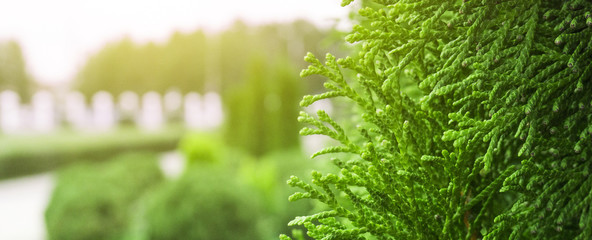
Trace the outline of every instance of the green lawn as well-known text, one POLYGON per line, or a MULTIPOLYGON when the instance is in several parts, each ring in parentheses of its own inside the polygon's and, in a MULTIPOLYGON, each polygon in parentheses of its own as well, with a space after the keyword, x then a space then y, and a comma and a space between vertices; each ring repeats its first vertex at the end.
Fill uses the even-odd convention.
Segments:
POLYGON ((0 136, 0 179, 4 179, 42 172, 49 171, 76 161, 100 161, 124 152, 139 151, 146 151, 161 152, 175 149, 179 140, 184 133, 184 129, 180 126, 171 126, 155 131, 143 131, 139 129, 129 127, 121 128, 106 132, 80 132, 68 130, 63 130, 49 134, 23 135, 6 135, 0 136))

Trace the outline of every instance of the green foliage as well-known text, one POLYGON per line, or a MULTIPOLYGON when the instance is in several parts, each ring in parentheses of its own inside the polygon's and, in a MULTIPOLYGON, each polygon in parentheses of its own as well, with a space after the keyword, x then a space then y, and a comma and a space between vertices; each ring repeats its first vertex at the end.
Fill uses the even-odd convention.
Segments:
POLYGON ((299 99, 303 92, 303 88, 295 74, 296 70, 285 60, 275 58, 267 59, 262 56, 254 56, 249 62, 247 69, 247 81, 228 90, 226 109, 225 139, 230 146, 243 149, 256 156, 261 156, 268 152, 280 149, 287 149, 299 145, 299 139, 297 133, 300 126, 296 120, 299 99))
MULTIPOLYGON (((200 133, 188 135, 180 144, 181 150, 188 156, 195 156, 195 160, 188 159, 188 167, 179 180, 170 182, 160 189, 143 200, 142 209, 134 220, 132 239, 150 239, 162 232, 159 238, 174 239, 210 239, 218 231, 229 231, 210 226, 209 219, 216 218, 215 222, 238 222, 242 225, 246 224, 257 231, 238 239, 275 239, 279 233, 290 233, 290 228, 284 223, 297 216, 308 214, 313 206, 307 202, 292 204, 284 200, 296 191, 285 184, 285 179, 294 174, 304 174, 317 165, 311 160, 302 165, 303 156, 299 148, 288 149, 267 153, 259 158, 238 149, 219 144, 204 144, 204 142, 218 142, 216 135, 200 133), (250 217, 243 219, 241 215, 235 215, 220 209, 225 204, 234 204, 254 207, 244 207, 250 217), (203 216, 199 214, 205 206, 221 213, 211 212, 203 216), (213 153, 216 159, 212 161, 203 160, 209 158, 213 153), (178 206, 184 206, 184 210, 171 210, 178 206), (248 220, 248 224, 243 222, 248 220)), ((222 239, 237 239, 241 232, 240 228, 234 233, 217 236, 222 239)), ((234 229, 227 225, 224 229, 234 229)))
POLYGON ((201 163, 213 163, 220 162, 222 157, 223 147, 222 143, 218 136, 210 133, 189 133, 182 138, 179 143, 179 149, 183 154, 186 160, 186 164, 190 166, 201 163))
POLYGON ((113 239, 124 239, 127 230, 133 204, 142 194, 162 180, 162 175, 156 163, 156 157, 152 154, 137 153, 122 155, 117 157, 108 162, 73 166, 64 170, 59 173, 56 186, 45 214, 47 230, 50 239, 78 239, 83 240, 98 239, 102 240, 113 239))
POLYGON ((183 93, 191 91, 199 92, 216 91, 221 95, 225 117, 223 141, 232 147, 239 148, 259 157, 270 151, 295 147, 299 145, 297 114, 298 102, 303 93, 322 88, 319 84, 305 84, 297 78, 297 71, 305 66, 301 58, 306 49, 313 52, 320 52, 336 46, 329 45, 319 46, 318 42, 334 31, 322 30, 305 21, 297 21, 290 23, 249 26, 238 20, 231 28, 216 34, 206 34, 200 30, 189 34, 176 33, 167 42, 160 44, 151 43, 139 45, 127 38, 106 46, 90 58, 78 74, 74 88, 82 92, 88 97, 101 90, 109 92, 116 96, 124 91, 131 91, 142 94, 148 91, 164 92, 171 89, 176 89, 183 93))
POLYGON ((183 133, 182 128, 171 126, 156 132, 146 132, 133 128, 120 128, 113 131, 101 133, 85 133, 65 131, 61 131, 54 134, 32 135, 7 135, 0 137, 0 160, 0 179, 10 178, 57 169, 76 162, 87 161, 100 161, 111 158, 119 154, 136 151, 158 152, 174 150, 183 133))
POLYGON ((168 183, 151 194, 145 202, 145 209, 141 211, 142 217, 138 224, 143 231, 138 235, 140 239, 242 239, 261 239, 257 224, 261 214, 262 206, 258 195, 252 193, 252 189, 247 185, 240 183, 229 171, 209 165, 202 165, 189 168, 180 179, 168 183))
POLYGON ((250 194, 256 193, 261 196, 264 206, 262 218, 259 220, 263 226, 264 239, 275 239, 279 233, 288 233, 292 230, 285 223, 297 216, 309 214, 313 207, 310 202, 289 203, 285 199, 297 191, 285 185, 285 179, 294 174, 303 174, 310 171, 313 167, 322 167, 310 160, 304 165, 302 161, 303 155, 298 148, 284 150, 268 153, 262 157, 257 161, 243 161, 238 170, 238 174, 240 181, 254 187, 254 191, 250 194))
POLYGON ((124 91, 132 91, 140 94, 150 91, 163 92, 170 89, 176 89, 184 93, 192 91, 201 92, 218 91, 224 95, 226 90, 247 81, 247 66, 255 54, 265 54, 265 59, 279 59, 289 62, 298 69, 304 65, 300 58, 305 48, 315 52, 319 52, 317 44, 327 33, 304 21, 299 21, 289 24, 272 24, 255 27, 246 25, 238 20, 229 30, 214 34, 207 34, 200 30, 189 33, 175 33, 164 43, 156 43, 138 44, 127 38, 106 45, 89 59, 77 74, 73 88, 82 92, 88 97, 99 91, 106 91, 116 96, 124 91))
MULTIPOLYGON (((205 219, 197 218, 189 219, 183 216, 190 213, 182 213, 178 216, 164 215, 172 206, 161 206, 164 198, 174 200, 178 204, 186 205, 197 212, 203 201, 215 201, 219 204, 225 203, 219 198, 227 198, 235 204, 242 204, 241 201, 253 201, 255 205, 259 206, 249 219, 253 228, 257 229, 257 238, 250 239, 275 239, 279 233, 287 233, 291 231, 284 223, 297 216, 308 214, 312 208, 311 203, 304 202, 292 204, 284 200, 296 191, 285 184, 285 179, 294 174, 303 174, 318 165, 309 160, 308 164, 302 164, 302 154, 299 148, 286 149, 267 153, 260 157, 256 157, 243 151, 219 144, 200 144, 204 142, 217 142, 215 135, 199 133, 190 135, 181 141, 181 150, 186 153, 201 153, 205 154, 193 154, 195 160, 188 159, 189 163, 188 169, 181 178, 188 180, 181 180, 169 183, 169 190, 162 190, 153 195, 161 200, 146 200, 152 201, 153 215, 139 216, 138 219, 147 219, 155 225, 159 225, 158 221, 166 221, 166 226, 180 225, 185 224, 189 227, 207 228, 206 224, 201 222, 205 219), (186 197, 181 194, 170 189, 191 189, 186 197), (197 155, 205 155, 206 160, 213 153, 215 157, 215 161, 205 161, 197 155), (189 179, 193 182, 202 181, 208 184, 188 186, 189 179), (215 191, 211 194, 222 194, 222 196, 209 196, 202 200, 204 193, 215 191), (223 177, 224 181, 215 180, 223 177)), ((168 230, 168 236, 179 236, 186 230, 176 228, 168 230)), ((240 219, 231 219, 230 213, 222 212, 219 217, 224 221, 244 221, 240 219)), ((210 239, 194 235, 187 235, 180 239, 210 239)), ((219 236, 224 239, 235 239, 236 235, 229 235, 219 236)), ((145 230, 135 229, 136 235, 141 236, 145 230)), ((148 226, 141 221, 137 226, 148 226)), ((144 234, 142 239, 146 239, 148 235, 144 234)), ((213 213, 208 215, 208 219, 212 217, 213 213)), ((154 198, 148 195, 148 199, 154 198)), ((137 227, 143 229, 148 227, 137 227)))
MULTIPOLYGON (((238 20, 231 28, 215 36, 211 36, 211 41, 215 43, 211 47, 211 59, 213 63, 207 71, 211 71, 210 78, 211 84, 219 85, 219 90, 223 96, 233 92, 236 87, 249 82, 256 65, 250 62, 255 59, 266 59, 270 63, 278 62, 282 64, 288 64, 298 70, 306 66, 300 57, 308 51, 315 53, 320 53, 339 46, 328 43, 321 45, 318 44, 335 31, 321 30, 307 21, 297 21, 286 24, 270 24, 258 26, 249 26, 238 20)), ((315 89, 322 86, 313 84, 310 88, 315 89)), ((273 69, 259 69, 258 71, 269 70, 273 69)), ((275 65, 265 65, 269 67, 275 65)))
POLYGON ((29 101, 34 87, 31 77, 27 72, 26 65, 20 46, 16 41, 9 41, 0 43, 0 90, 11 90, 16 92, 20 97, 22 101, 27 102, 29 101))
POLYGON ((296 133, 300 127, 295 120, 300 96, 305 92, 309 92, 318 87, 313 85, 308 86, 297 79, 296 74, 299 68, 304 66, 300 57, 307 48, 314 52, 320 52, 321 47, 317 43, 330 33, 320 30, 308 22, 297 21, 290 24, 273 24, 256 27, 251 27, 238 22, 230 29, 222 33, 214 38, 217 43, 213 50, 213 54, 212 79, 220 81, 211 84, 218 86, 224 103, 225 111, 224 140, 229 146, 242 149, 250 154, 260 157, 268 152, 295 147, 299 145, 299 139, 296 133))
POLYGON ((203 92, 205 82, 206 52, 207 46, 205 34, 199 30, 191 34, 175 33, 166 44, 159 45, 152 43, 137 45, 128 38, 107 45, 97 53, 90 58, 77 75, 74 88, 82 92, 88 97, 101 90, 117 95, 125 91, 133 91, 139 93, 144 93, 151 91, 163 92, 169 89, 177 89, 185 92, 194 91, 203 92))
POLYGON ((302 164, 303 156, 299 149, 284 150, 267 154, 258 158, 230 148, 222 144, 215 133, 191 133, 180 142, 180 150, 189 157, 186 171, 177 179, 161 181, 162 176, 155 164, 155 156, 148 154, 126 154, 106 162, 78 164, 61 171, 51 202, 46 212, 46 222, 51 239, 120 239, 133 240, 156 239, 275 239, 278 234, 292 231, 284 223, 297 216, 308 214, 312 207, 311 203, 303 202, 292 204, 284 200, 296 191, 285 184, 285 179, 292 174, 303 174, 315 166, 310 159, 307 164, 302 164), (148 174, 154 174, 158 177, 151 181, 148 174))
MULTIPOLYGON (((455 1, 376 0, 372 7, 361 8, 358 13, 367 20, 356 26, 346 40, 359 46, 358 55, 340 59, 328 54, 323 63, 311 54, 304 59, 311 64, 301 76, 320 75, 327 79, 325 93, 304 97, 300 105, 307 106, 320 99, 340 97, 348 99, 360 116, 349 120, 357 124, 356 130, 344 126, 321 110, 315 117, 302 112, 298 120, 311 126, 301 130, 302 135, 323 134, 342 144, 322 150, 313 156, 333 155, 333 163, 341 169, 338 173, 313 172, 312 184, 292 176, 288 183, 304 191, 291 196, 290 200, 313 199, 327 206, 328 210, 295 219, 289 225, 305 225, 308 235, 318 239, 591 239, 592 233, 590 158, 591 154, 592 116, 591 76, 592 69, 592 4, 588 1, 455 1), (355 72, 355 76, 347 75, 345 69, 355 72)), ((353 1, 342 1, 346 5, 353 1)))

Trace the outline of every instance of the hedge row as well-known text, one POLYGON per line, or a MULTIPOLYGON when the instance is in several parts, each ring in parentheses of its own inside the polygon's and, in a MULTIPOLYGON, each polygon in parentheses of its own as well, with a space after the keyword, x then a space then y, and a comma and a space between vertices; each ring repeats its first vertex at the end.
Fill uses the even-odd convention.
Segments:
POLYGON ((5 179, 48 171, 79 161, 98 161, 112 157, 122 153, 137 151, 159 152, 168 151, 175 149, 183 133, 182 128, 178 127, 169 127, 162 130, 151 132, 145 132, 137 129, 123 128, 108 132, 96 133, 86 133, 62 132, 54 134, 40 135, 24 135, 4 136, 0 137, 0 179, 5 179))

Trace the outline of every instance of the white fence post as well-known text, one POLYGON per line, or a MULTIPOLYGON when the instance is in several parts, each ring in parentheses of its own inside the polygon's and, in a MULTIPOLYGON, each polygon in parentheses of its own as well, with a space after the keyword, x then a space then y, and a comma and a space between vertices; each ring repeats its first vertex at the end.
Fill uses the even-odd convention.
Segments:
POLYGON ((89 118, 87 108, 85 101, 85 98, 83 94, 79 92, 70 92, 66 95, 65 102, 65 117, 68 123, 70 123, 73 127, 81 129, 84 128, 88 128, 90 124, 88 124, 89 118))
POLYGON ((197 92, 192 92, 185 95, 184 100, 184 117, 185 123, 188 128, 200 128, 203 124, 202 117, 203 113, 202 106, 201 97, 197 92))
POLYGON ((118 109, 119 107, 119 120, 128 120, 133 121, 134 124, 138 124, 139 104, 139 97, 136 93, 129 91, 123 91, 119 96, 118 109))
POLYGON ((51 93, 47 91, 42 90, 34 94, 32 98, 32 120, 33 129, 39 131, 45 132, 54 130, 56 125, 56 120, 55 116, 56 112, 55 105, 55 100, 51 93))
POLYGON ((100 91, 93 95, 92 99, 93 115, 93 119, 94 127, 100 130, 107 130, 113 127, 115 123, 114 104, 112 95, 109 93, 104 91, 100 91))
POLYGON ((162 125, 164 120, 163 117, 163 113, 161 99, 160 95, 156 92, 151 91, 146 93, 142 97, 142 109, 140 125, 142 127, 149 130, 154 130, 160 128, 162 125))
POLYGON ((204 106, 205 128, 214 128, 220 125, 222 121, 223 117, 222 108, 222 104, 220 96, 214 92, 210 92, 204 95, 204 106))

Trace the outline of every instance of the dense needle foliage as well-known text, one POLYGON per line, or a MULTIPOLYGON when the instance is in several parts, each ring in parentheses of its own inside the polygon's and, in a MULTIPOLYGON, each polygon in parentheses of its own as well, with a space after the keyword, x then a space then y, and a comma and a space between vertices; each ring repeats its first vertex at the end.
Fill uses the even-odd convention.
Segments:
MULTIPOLYGON (((360 49, 357 55, 340 59, 328 54, 323 63, 311 54, 304 59, 311 64, 301 76, 320 75, 326 77, 326 93, 305 97, 300 105, 307 106, 320 99, 339 97, 349 99, 360 115, 339 123, 321 110, 315 117, 302 112, 298 120, 311 126, 300 131, 302 135, 322 134, 342 143, 317 152, 313 157, 329 154, 341 171, 337 173, 313 172, 312 184, 293 176, 288 183, 303 190, 291 196, 291 200, 309 198, 325 204, 327 210, 294 219, 290 225, 305 225, 311 238, 320 239, 592 239, 592 179, 590 173, 592 150, 592 84, 592 5, 591 1, 501 0, 493 1, 377 0, 358 11, 365 20, 345 39, 351 43, 359 43, 360 49), (420 96, 410 96, 414 86, 421 91, 420 96), (357 125, 357 129, 346 128, 352 121, 357 125)), ((342 5, 349 5, 352 0, 344 0, 342 5)))

